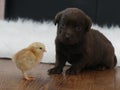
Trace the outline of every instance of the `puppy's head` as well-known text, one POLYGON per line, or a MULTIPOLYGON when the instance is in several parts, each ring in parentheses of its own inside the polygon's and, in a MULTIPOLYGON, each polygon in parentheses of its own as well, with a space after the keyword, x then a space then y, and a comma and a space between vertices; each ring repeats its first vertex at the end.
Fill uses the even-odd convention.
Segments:
POLYGON ((55 17, 55 22, 54 20, 55 25, 58 24, 57 37, 57 39, 61 41, 62 43, 70 45, 75 44, 83 40, 84 37, 87 31, 88 32, 90 30, 92 22, 91 20, 84 12, 77 8, 68 8, 58 13, 55 17))

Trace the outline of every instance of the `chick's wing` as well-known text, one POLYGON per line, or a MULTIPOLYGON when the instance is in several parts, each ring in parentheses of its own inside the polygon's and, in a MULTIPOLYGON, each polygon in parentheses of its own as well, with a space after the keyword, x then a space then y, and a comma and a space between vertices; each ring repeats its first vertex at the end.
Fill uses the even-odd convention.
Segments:
POLYGON ((16 64, 18 68, 23 69, 21 70, 26 70, 30 69, 35 66, 37 62, 36 57, 33 52, 28 49, 23 49, 23 50, 17 53, 14 58, 16 64))

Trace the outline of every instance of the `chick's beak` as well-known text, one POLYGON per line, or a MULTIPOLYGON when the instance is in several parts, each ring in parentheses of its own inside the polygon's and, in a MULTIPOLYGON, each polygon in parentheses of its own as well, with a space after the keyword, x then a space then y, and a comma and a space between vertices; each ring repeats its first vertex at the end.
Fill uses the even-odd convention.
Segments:
POLYGON ((44 52, 47 52, 45 49, 44 52))

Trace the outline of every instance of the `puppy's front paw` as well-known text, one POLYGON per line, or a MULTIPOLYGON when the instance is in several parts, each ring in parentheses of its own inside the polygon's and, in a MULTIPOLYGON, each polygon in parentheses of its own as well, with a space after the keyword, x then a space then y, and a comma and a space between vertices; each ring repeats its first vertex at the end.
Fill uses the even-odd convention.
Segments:
POLYGON ((61 74, 62 73, 62 69, 57 67, 55 67, 53 68, 48 70, 48 74, 61 74))
POLYGON ((71 67, 66 71, 66 74, 72 75, 76 75, 79 74, 79 70, 75 69, 71 67))

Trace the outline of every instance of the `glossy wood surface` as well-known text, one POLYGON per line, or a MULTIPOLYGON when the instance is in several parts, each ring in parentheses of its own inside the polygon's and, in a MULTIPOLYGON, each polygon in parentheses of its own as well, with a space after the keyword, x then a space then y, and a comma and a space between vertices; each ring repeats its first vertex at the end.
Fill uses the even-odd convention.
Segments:
MULTIPOLYGON (((49 64, 40 64, 30 71, 29 70, 28 74, 37 78, 33 81, 26 81, 22 79, 22 75, 20 71, 11 60, 0 60, 0 90, 120 90, 120 67, 116 67, 115 69, 102 71, 86 71, 82 72, 78 75, 65 75, 64 73, 60 75, 48 75, 47 70, 53 67, 53 65, 49 64)), ((66 69, 69 67, 67 66, 65 69, 66 69)))

